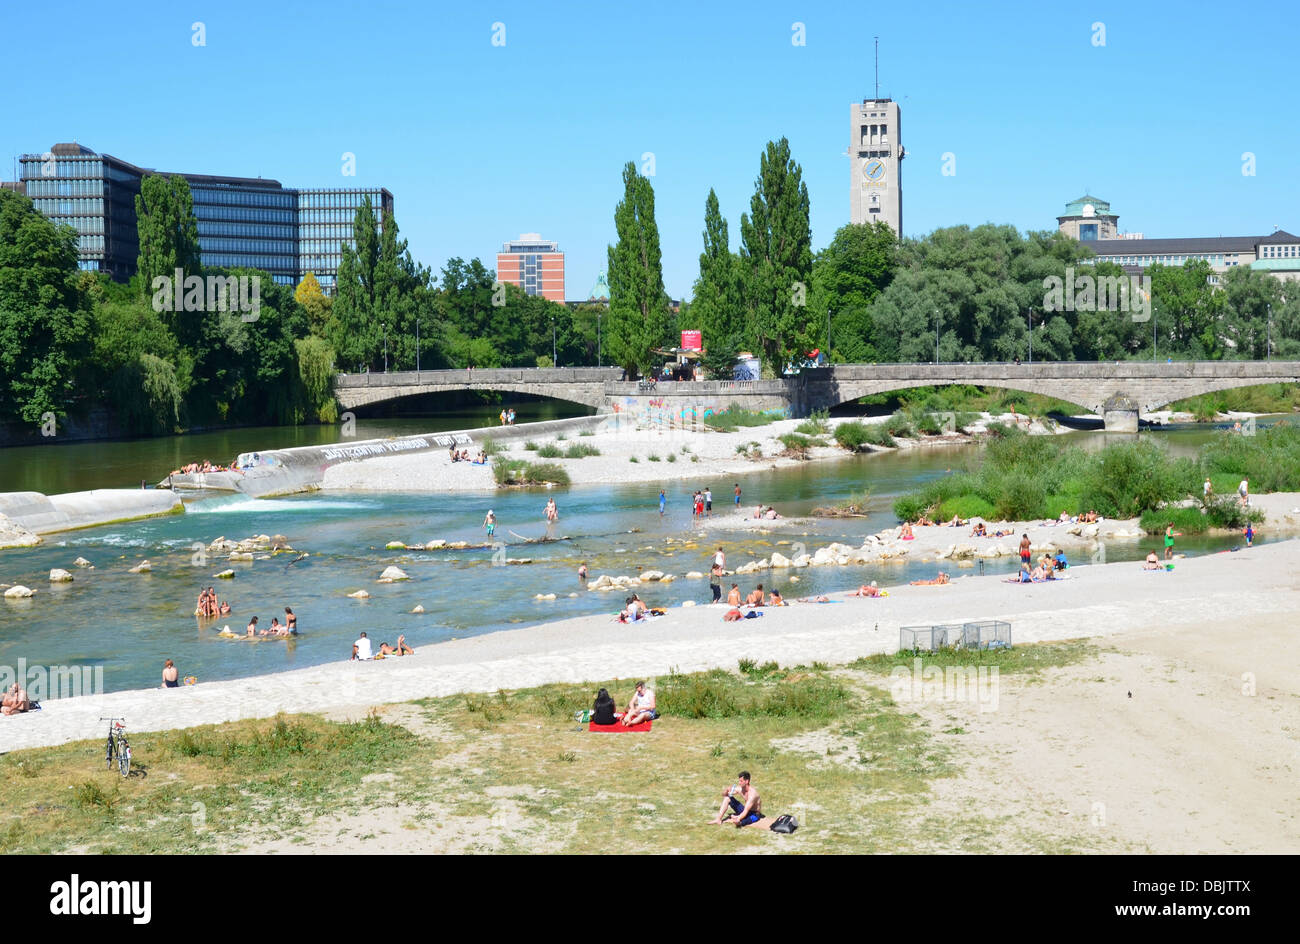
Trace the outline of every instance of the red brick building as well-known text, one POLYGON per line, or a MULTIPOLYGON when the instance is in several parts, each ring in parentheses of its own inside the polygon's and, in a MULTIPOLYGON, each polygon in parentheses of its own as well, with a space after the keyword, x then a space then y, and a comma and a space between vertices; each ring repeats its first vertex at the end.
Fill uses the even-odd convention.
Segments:
POLYGON ((516 285, 530 295, 540 295, 549 300, 565 303, 565 254, 559 250, 557 242, 544 240, 538 233, 523 234, 516 240, 506 242, 497 257, 497 278, 502 282, 516 285))

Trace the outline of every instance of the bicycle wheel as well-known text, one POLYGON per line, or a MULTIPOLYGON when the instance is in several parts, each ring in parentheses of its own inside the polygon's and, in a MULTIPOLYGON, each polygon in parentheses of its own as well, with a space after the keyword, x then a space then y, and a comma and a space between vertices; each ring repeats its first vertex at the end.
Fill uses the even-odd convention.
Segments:
POLYGON ((118 765, 120 774, 125 778, 129 776, 129 772, 131 757, 131 751, 129 745, 123 737, 120 742, 118 749, 118 765))
POLYGON ((112 735, 110 734, 107 740, 106 751, 106 765, 107 769, 111 770, 113 765, 114 749, 114 743, 112 735))

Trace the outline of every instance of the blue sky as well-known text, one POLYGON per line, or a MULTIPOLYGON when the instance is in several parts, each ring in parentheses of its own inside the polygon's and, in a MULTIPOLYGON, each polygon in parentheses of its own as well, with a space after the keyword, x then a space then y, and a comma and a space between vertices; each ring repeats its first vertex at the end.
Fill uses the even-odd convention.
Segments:
POLYGON ((953 224, 1011 223, 1023 230, 1052 228, 1065 203, 1086 190, 1110 202, 1123 230, 1154 236, 1241 235, 1300 229, 1300 140, 1294 66, 1300 7, 1273 1, 1243 11, 1211 3, 846 4, 793 1, 698 5, 690 3, 244 3, 64 3, 52 7, 29 2, 6 9, 6 95, 0 118, 0 178, 13 178, 12 157, 68 139, 155 169, 277 178, 287 186, 383 185, 394 193, 398 223, 415 257, 436 270, 449 256, 480 257, 491 267, 503 241, 529 231, 559 241, 566 253, 568 298, 585 297, 604 265, 623 163, 651 151, 666 284, 673 297, 688 295, 698 267, 705 197, 715 187, 736 247, 765 141, 787 136, 810 189, 814 248, 822 248, 849 216, 847 105, 873 93, 873 35, 881 37, 880 91, 902 104, 904 232, 912 236, 953 224), (342 177, 343 152, 356 154, 356 177, 342 177), (191 44, 195 21, 205 24, 206 47, 191 44), (944 153, 956 155, 956 175, 941 174, 944 153), (1244 152, 1255 154, 1255 176, 1242 175, 1244 152), (505 24, 505 46, 493 46, 493 23, 505 24), (792 44, 794 23, 804 23, 806 46, 792 44))

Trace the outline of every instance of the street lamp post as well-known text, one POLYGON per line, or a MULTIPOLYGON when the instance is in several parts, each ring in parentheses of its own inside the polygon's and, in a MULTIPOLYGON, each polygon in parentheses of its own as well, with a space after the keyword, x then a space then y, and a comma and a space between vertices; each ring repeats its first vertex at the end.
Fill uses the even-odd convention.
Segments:
POLYGON ((1034 309, 1030 308, 1028 314, 1029 325, 1028 344, 1028 363, 1032 365, 1032 349, 1033 327, 1033 321, 1032 317, 1034 309))
POLYGON ((601 321, 603 316, 603 312, 598 311, 598 342, 597 367, 601 366, 602 361, 601 342, 601 321))
POLYGON ((1271 360, 1271 303, 1267 305, 1268 311, 1266 326, 1266 360, 1271 360))
POLYGON ((556 352, 556 329, 554 316, 551 316, 552 334, 553 346, 552 367, 558 366, 556 352))
POLYGON ((381 326, 383 330, 384 342, 384 372, 387 373, 388 365, 388 351, 386 331, 386 324, 382 324, 381 326))
POLYGON ((940 333, 940 314, 939 310, 935 310, 936 320, 936 331, 935 350, 934 363, 938 364, 939 355, 940 333))
POLYGON ((827 314, 827 331, 826 354, 827 361, 830 361, 831 343, 831 327, 832 311, 828 305, 827 314))
POLYGON ((417 382, 420 371, 420 322, 417 315, 416 322, 416 342, 417 340, 416 351, 417 382))

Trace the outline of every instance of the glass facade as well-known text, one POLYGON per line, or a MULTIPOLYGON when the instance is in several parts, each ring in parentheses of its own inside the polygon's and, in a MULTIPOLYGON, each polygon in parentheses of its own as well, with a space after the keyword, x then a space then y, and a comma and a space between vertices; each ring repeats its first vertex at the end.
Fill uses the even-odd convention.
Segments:
POLYGON ((368 196, 381 230, 384 214, 393 212, 393 196, 386 189, 378 188, 304 189, 298 191, 298 260, 299 278, 309 272, 316 276, 326 294, 333 294, 344 243, 352 241, 355 214, 368 196))
POLYGON ((264 270, 278 283, 293 285, 298 278, 297 215, 297 191, 284 188, 276 181, 217 178, 187 175, 193 200, 203 266, 228 268, 245 267, 264 270))
MULTIPOLYGON (((393 195, 384 188, 290 189, 273 180, 182 174, 190 184, 203 266, 224 268, 249 267, 264 270, 278 283, 295 284, 310 270, 332 294, 344 243, 351 241, 354 214, 368 196, 382 227, 383 214, 393 212, 393 195)), ((134 201, 144 176, 153 172, 75 144, 56 144, 50 153, 22 155, 21 183, 39 211, 57 223, 70 225, 78 232, 80 268, 107 272, 115 281, 126 281, 134 274, 139 251, 134 201)))
POLYGON ((51 151, 40 154, 26 154, 21 157, 21 179, 37 210, 57 224, 71 225, 78 235, 79 267, 85 270, 107 272, 114 280, 125 281, 134 271, 139 248, 135 222, 134 199, 139 192, 142 173, 138 168, 75 144, 59 144, 51 151))

